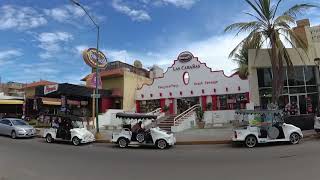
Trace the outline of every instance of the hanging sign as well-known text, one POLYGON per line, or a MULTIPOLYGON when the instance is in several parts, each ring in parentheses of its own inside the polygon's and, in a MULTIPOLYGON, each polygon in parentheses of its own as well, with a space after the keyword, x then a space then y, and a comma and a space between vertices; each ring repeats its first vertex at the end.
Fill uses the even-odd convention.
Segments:
POLYGON ((100 50, 98 54, 96 48, 90 48, 83 51, 83 58, 87 65, 88 65, 93 68, 96 68, 98 62, 98 68, 105 68, 107 65, 107 59, 105 55, 104 55, 100 50))
POLYGON ((192 53, 188 51, 183 51, 185 52, 180 53, 177 59, 178 60, 183 63, 185 63, 191 61, 193 57, 194 57, 192 53))
POLYGON ((48 85, 44 86, 44 95, 46 95, 50 93, 54 92, 58 90, 58 84, 53 84, 55 85, 48 85))

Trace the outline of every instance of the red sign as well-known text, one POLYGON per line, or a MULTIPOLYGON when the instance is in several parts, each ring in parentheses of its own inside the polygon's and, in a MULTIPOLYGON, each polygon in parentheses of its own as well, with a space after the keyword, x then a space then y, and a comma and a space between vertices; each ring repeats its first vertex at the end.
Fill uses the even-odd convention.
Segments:
POLYGON ((58 84, 53 84, 55 85, 50 85, 44 86, 44 95, 54 92, 58 90, 58 84))

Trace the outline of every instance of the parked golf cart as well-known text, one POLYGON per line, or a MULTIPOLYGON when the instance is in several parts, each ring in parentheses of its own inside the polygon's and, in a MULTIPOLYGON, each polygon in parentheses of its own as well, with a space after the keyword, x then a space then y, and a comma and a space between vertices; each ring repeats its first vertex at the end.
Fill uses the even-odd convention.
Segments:
POLYGON ((320 133, 320 114, 315 116, 314 124, 314 128, 317 133, 320 133))
POLYGON ((243 142, 246 146, 250 148, 255 147, 259 143, 284 142, 289 142, 292 144, 298 144, 303 137, 301 129, 293 125, 284 123, 282 111, 280 110, 239 110, 235 112, 239 120, 240 117, 239 124, 234 127, 234 134, 232 140, 234 142, 243 142))
POLYGON ((118 132, 113 132, 112 137, 112 142, 117 144, 121 148, 125 148, 131 145, 152 145, 160 149, 166 149, 175 144, 176 140, 172 133, 162 130, 158 127, 155 127, 155 124, 151 123, 148 127, 142 128, 135 132, 132 131, 132 124, 136 124, 140 121, 144 121, 149 120, 153 121, 157 119, 157 116, 134 113, 117 113, 115 117, 120 118, 125 122, 130 122, 122 124, 122 129, 118 132), (129 121, 132 120, 134 121, 129 121))
POLYGON ((72 144, 76 146, 82 143, 89 143, 95 141, 94 135, 84 127, 83 122, 80 118, 72 116, 66 116, 59 116, 58 119, 60 120, 52 121, 51 124, 51 128, 45 129, 44 132, 43 136, 45 139, 47 143, 51 143, 57 140, 61 141, 65 141, 72 142, 72 144))

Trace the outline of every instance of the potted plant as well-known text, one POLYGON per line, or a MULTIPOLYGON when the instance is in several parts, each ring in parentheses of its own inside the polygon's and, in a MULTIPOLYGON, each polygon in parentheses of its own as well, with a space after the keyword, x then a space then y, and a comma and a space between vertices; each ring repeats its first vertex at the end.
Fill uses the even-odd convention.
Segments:
POLYGON ((165 114, 167 114, 167 113, 169 109, 169 108, 166 104, 162 109, 165 114))
POLYGON ((197 122, 198 128, 203 129, 205 126, 205 122, 203 120, 204 112, 201 107, 197 109, 196 112, 197 122))
POLYGON ((208 111, 212 110, 212 103, 208 103, 206 107, 206 108, 208 111))

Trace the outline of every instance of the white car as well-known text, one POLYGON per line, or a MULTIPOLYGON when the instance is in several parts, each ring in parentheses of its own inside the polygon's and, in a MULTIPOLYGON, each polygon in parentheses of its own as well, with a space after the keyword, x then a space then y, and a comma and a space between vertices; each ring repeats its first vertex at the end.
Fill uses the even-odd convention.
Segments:
POLYGON ((320 133, 320 117, 315 116, 314 127, 314 128, 317 133, 320 133))
POLYGON ((53 127, 44 130, 43 136, 46 140, 47 143, 51 143, 55 141, 56 140, 67 141, 71 142, 76 146, 82 143, 87 143, 94 142, 95 140, 94 135, 84 127, 82 121, 72 121, 70 120, 68 125, 60 123, 59 127, 53 127))
POLYGON ((112 134, 112 138, 111 142, 118 144, 119 148, 124 148, 128 146, 129 145, 153 145, 160 149, 165 149, 169 147, 174 145, 176 142, 176 140, 172 133, 162 130, 158 127, 154 128, 152 128, 143 132, 140 132, 135 135, 133 135, 134 133, 128 128, 124 128, 119 132, 115 132, 112 134))
POLYGON ((303 135, 301 129, 293 125, 284 123, 281 123, 277 125, 274 125, 268 128, 264 128, 257 126, 250 126, 250 125, 240 128, 238 128, 234 129, 234 133, 232 139, 233 142, 243 142, 246 146, 250 148, 254 147, 259 143, 281 142, 289 142, 292 144, 298 144, 299 142, 303 137, 303 135))

